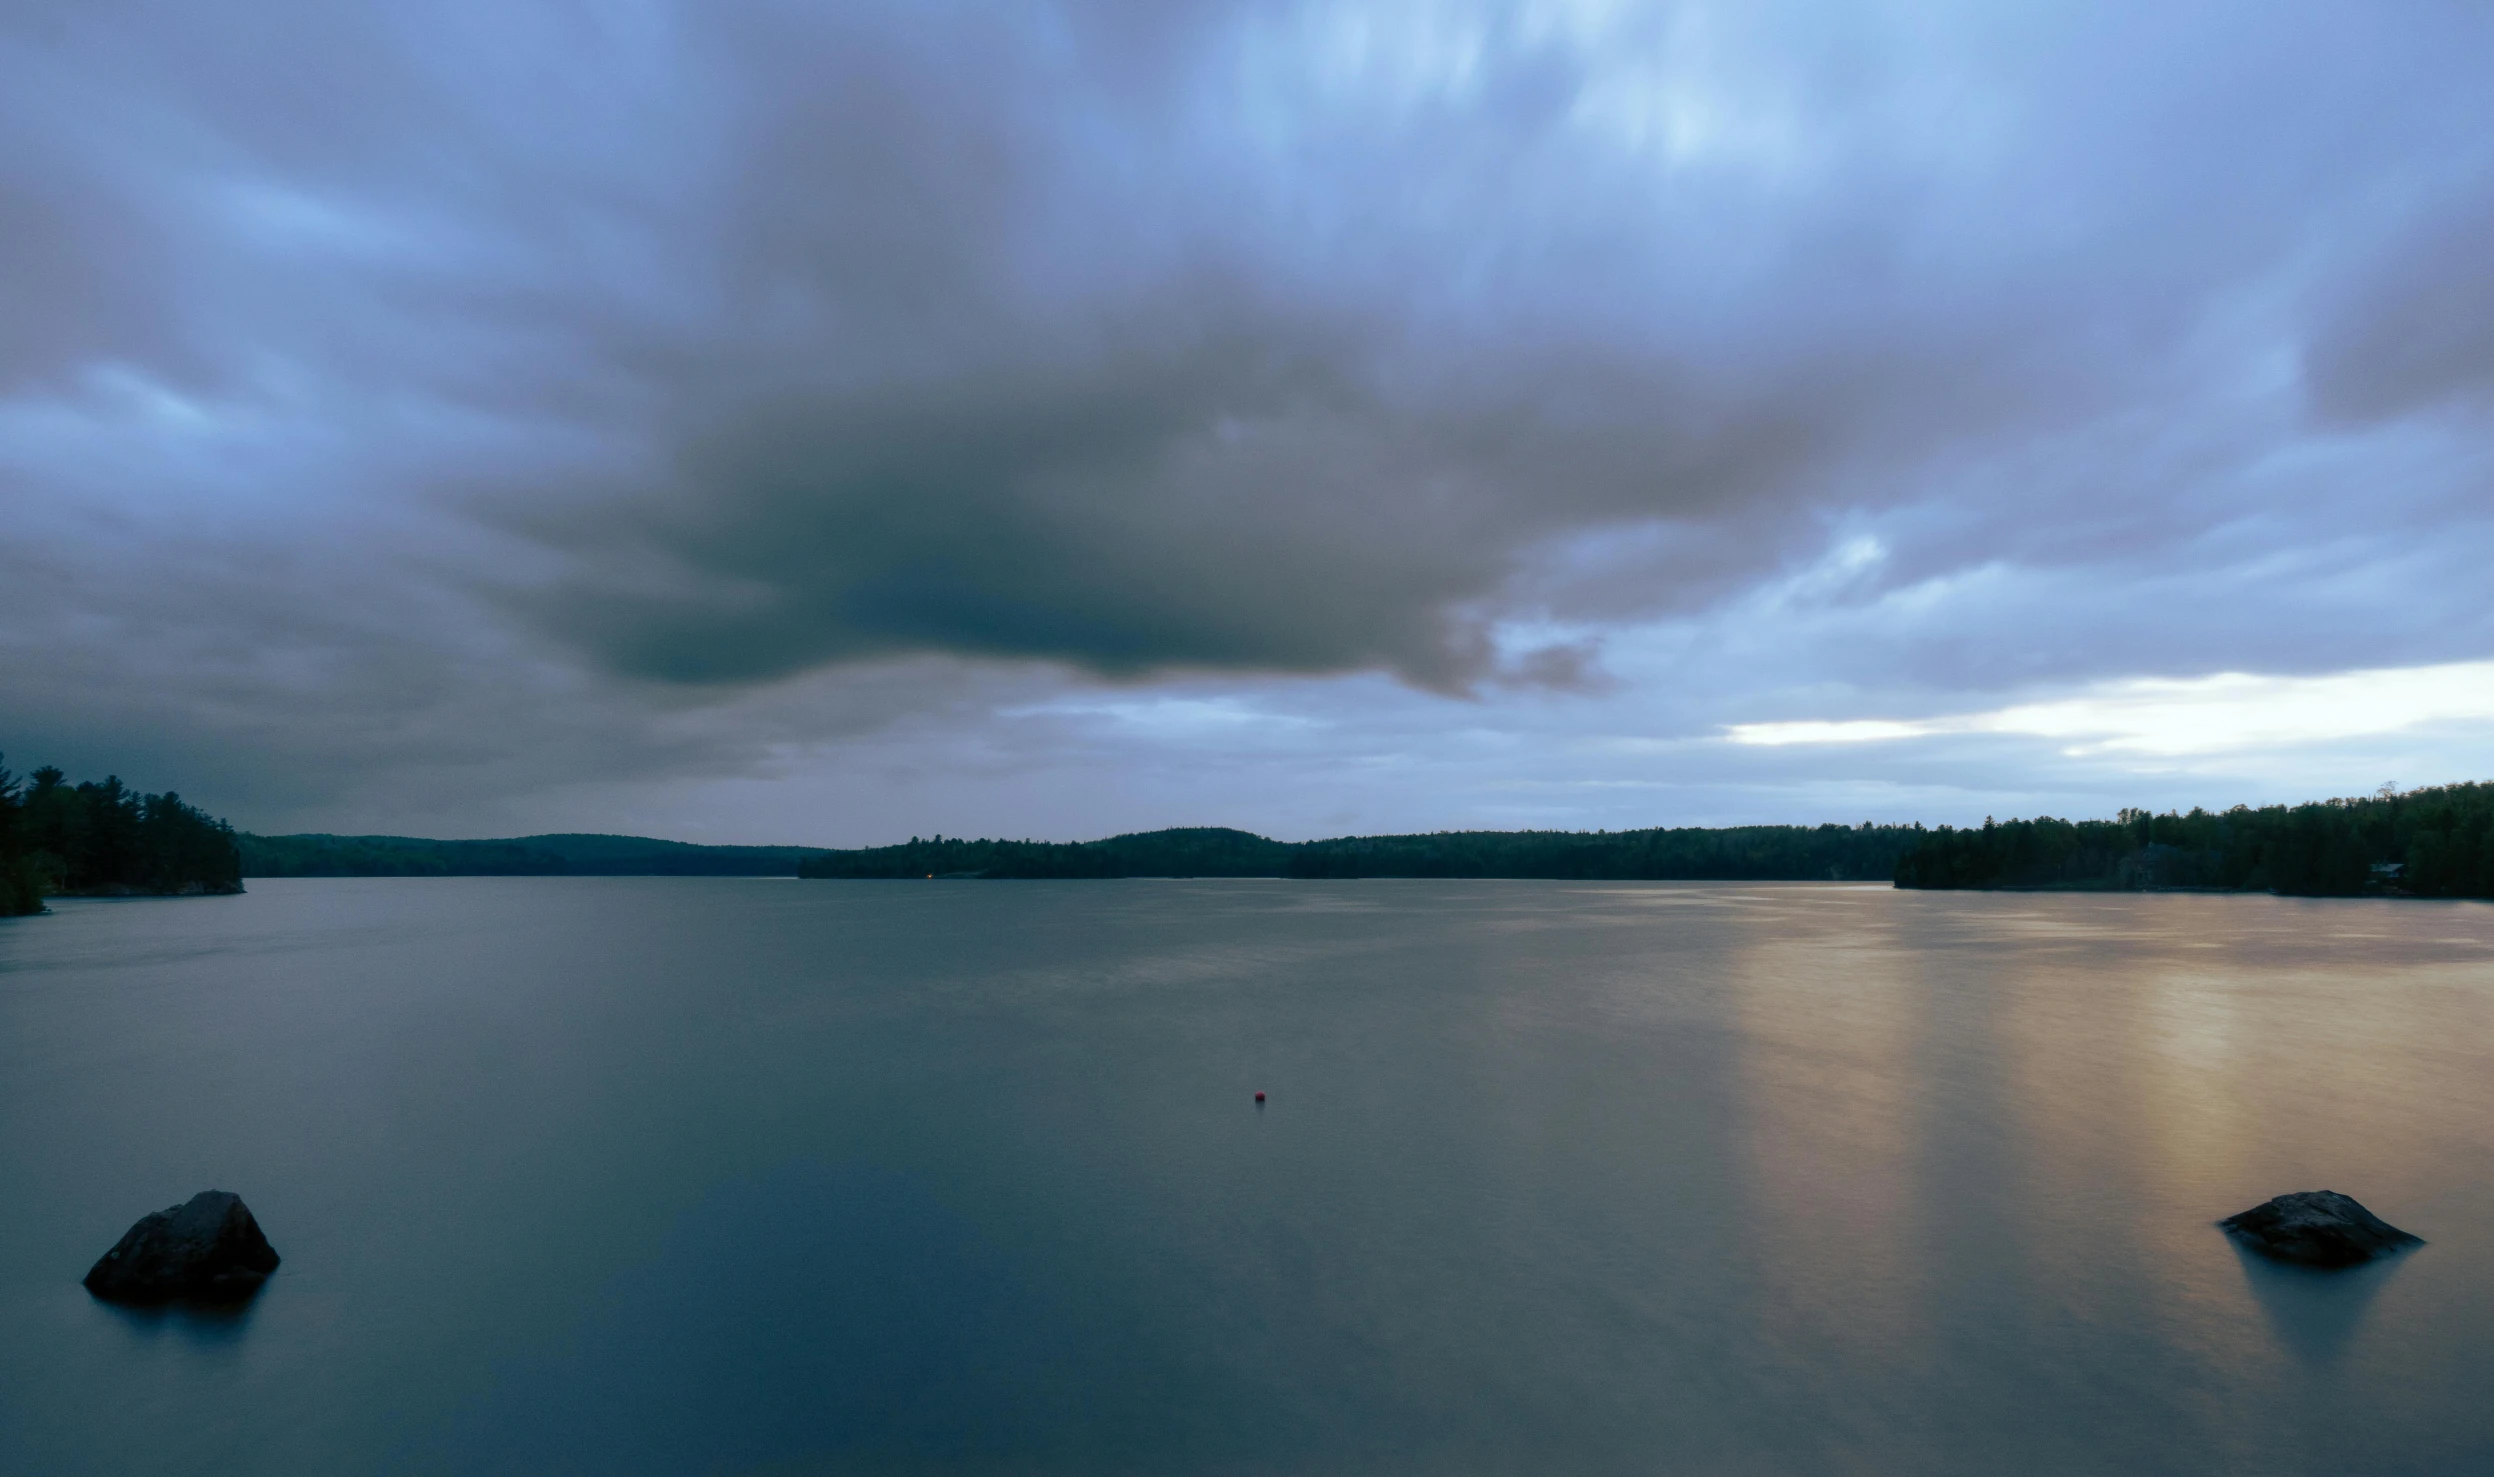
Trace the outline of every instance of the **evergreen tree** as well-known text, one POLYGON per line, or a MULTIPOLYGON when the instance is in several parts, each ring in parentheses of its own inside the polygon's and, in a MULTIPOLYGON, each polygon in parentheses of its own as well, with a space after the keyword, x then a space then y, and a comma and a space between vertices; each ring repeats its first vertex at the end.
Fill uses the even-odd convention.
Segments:
POLYGON ((48 766, 35 770, 24 783, 0 767, 0 914, 39 912, 48 893, 135 893, 240 892, 242 864, 231 827, 185 804, 175 792, 149 796, 129 789, 116 777, 70 786, 61 770, 48 766))

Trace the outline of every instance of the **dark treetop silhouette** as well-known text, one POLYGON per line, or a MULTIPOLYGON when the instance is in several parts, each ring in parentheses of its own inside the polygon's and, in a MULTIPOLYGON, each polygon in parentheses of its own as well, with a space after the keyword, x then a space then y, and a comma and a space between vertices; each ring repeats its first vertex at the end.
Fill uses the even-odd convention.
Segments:
POLYGON ((2196 888, 2339 896, 2370 894, 2494 898, 2494 784, 2460 784, 2303 804, 2157 815, 2130 809, 2113 821, 2016 820, 1963 830, 1943 827, 1926 835, 1897 865, 1897 885, 1916 888, 2196 888))
POLYGON ((792 846, 707 846, 643 837, 572 833, 485 840, 436 840, 398 836, 309 834, 266 836, 240 834, 244 876, 258 877, 637 875, 714 876, 790 876, 802 858, 818 854, 821 849, 792 846))
POLYGON ((151 796, 126 789, 117 777, 70 786, 59 769, 45 766, 22 781, 0 767, 0 914, 40 913, 47 894, 232 893, 242 891, 240 858, 231 827, 184 804, 175 792, 151 796))

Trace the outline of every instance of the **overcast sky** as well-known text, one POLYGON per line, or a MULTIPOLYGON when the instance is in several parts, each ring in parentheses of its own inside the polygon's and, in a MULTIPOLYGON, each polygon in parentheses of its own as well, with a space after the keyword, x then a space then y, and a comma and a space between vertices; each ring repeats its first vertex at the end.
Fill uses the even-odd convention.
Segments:
POLYGON ((0 750, 184 795, 246 827, 472 835, 583 828, 717 841, 883 842, 931 832, 1075 838, 1170 824, 1231 824, 1285 837, 1428 828, 1926 820, 2298 799, 2494 774, 2494 8, 2473 3, 1815 3, 831 4, 0 0, 0 750))

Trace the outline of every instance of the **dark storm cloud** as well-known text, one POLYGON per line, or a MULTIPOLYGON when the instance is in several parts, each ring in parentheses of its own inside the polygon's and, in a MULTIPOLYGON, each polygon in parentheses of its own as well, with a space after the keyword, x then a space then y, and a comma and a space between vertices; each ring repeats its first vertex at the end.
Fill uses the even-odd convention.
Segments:
MULTIPOLYGON (((1975 290, 1925 302, 1901 257, 1928 222, 1883 214, 1892 161, 1875 158, 1729 261, 1697 222, 1660 230, 1558 193, 1608 152, 1567 118, 1594 58, 1551 42, 1503 47, 1494 29, 1461 82, 1396 111, 1281 98, 1320 133, 1274 160, 1204 113, 1278 104, 1224 69, 1243 22, 1165 28, 1145 86, 1095 15, 1068 36, 904 26, 724 25, 708 43, 734 60, 721 198, 688 240, 651 227, 712 314, 633 350, 653 417, 647 473, 541 513, 524 493, 511 521, 570 558, 520 605, 622 673, 687 684, 763 681, 833 662, 928 651, 1054 660, 1114 676, 1178 667, 1327 671, 1382 666, 1428 686, 1457 686, 1487 670, 1486 626, 1548 541, 1604 525, 1682 521, 1710 554, 1700 567, 1649 569, 1629 606, 1664 607, 1784 552, 1790 510, 1866 460, 1894 475, 1920 456, 2101 397, 2099 355, 2035 352, 2071 309, 1975 290)), ((1754 233, 1767 206, 1738 166, 1669 184, 1693 212, 1754 233)), ((1664 187, 1629 160, 1607 187, 1664 187)))
POLYGON ((1473 602, 1493 592, 1538 538, 1608 518, 1723 515, 1758 497, 1789 496, 1794 475, 1845 444, 1875 440, 1874 422, 1905 421, 1930 382, 1827 384, 1796 404, 1745 404, 1696 378, 1648 365, 1592 364, 1519 353, 1490 384, 1385 384, 1373 342, 1248 314, 1242 327, 1152 328, 1128 342, 914 384, 817 394, 740 412, 671 442, 666 480, 639 495, 600 499, 586 515, 539 525, 581 568, 535 600, 542 618, 633 674, 689 684, 762 680, 830 662, 926 650, 1056 660, 1119 676, 1179 665, 1317 671, 1380 666, 1431 686, 1461 682, 1486 660, 1473 602))

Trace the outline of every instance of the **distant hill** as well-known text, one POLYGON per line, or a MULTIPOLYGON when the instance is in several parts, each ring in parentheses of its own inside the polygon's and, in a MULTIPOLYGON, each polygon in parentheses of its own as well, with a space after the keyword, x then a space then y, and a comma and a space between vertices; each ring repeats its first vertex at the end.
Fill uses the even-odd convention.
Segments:
POLYGON ((797 872, 807 878, 1100 878, 1133 877, 1484 878, 1607 880, 1890 880, 1900 858, 1926 835, 1919 827, 1771 826, 1584 832, 1447 832, 1286 843, 1227 828, 1186 828, 1125 835, 1081 843, 930 838, 890 847, 817 852, 797 872))
POLYGON ((441 840, 395 836, 343 836, 317 833, 280 836, 237 835, 245 877, 496 876, 583 875, 740 876, 794 876, 802 859, 823 854, 821 849, 795 846, 706 846, 645 837, 566 833, 491 840, 441 840))

